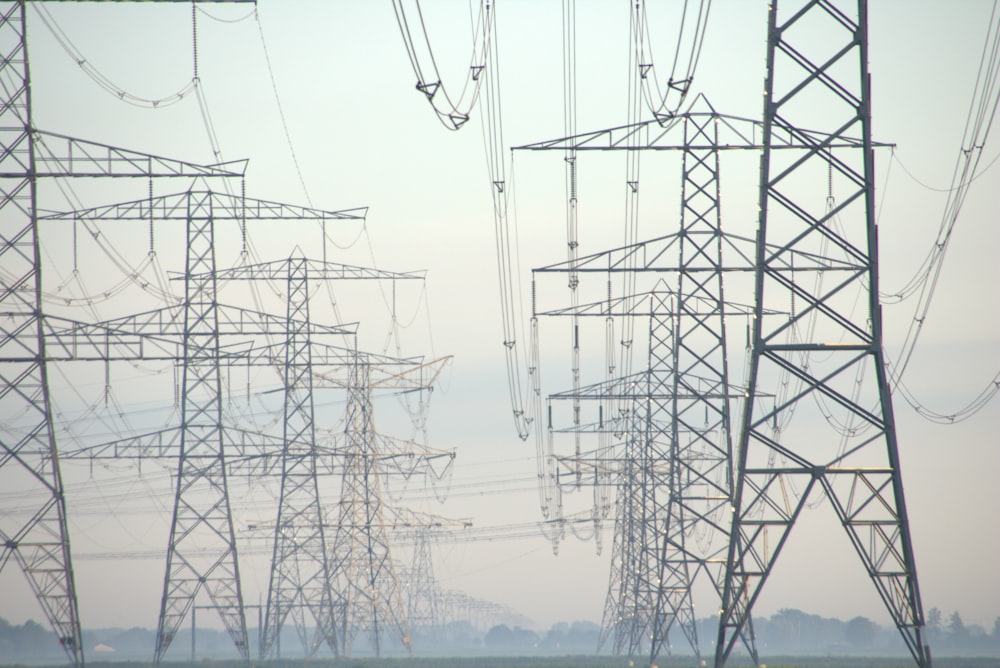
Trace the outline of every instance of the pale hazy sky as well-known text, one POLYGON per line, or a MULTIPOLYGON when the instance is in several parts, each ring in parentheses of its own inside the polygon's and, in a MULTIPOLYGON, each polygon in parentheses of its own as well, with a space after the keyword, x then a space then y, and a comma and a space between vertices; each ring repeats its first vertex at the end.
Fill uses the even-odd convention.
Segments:
MULTIPOLYGON (((490 195, 478 108, 461 132, 445 131, 415 86, 390 3, 261 0, 258 11, 290 135, 311 203, 326 210, 369 205, 368 234, 380 269, 428 271, 425 310, 417 288, 408 295, 417 320, 404 333, 407 353, 456 356, 432 402, 430 445, 458 451, 454 499, 424 509, 490 526, 538 521, 533 445, 516 439, 506 394, 490 195), (476 486, 505 493, 469 494, 476 486)), ((934 240, 958 151, 992 1, 918 2, 884 0, 869 9, 875 138, 897 144, 894 163, 884 150, 877 157, 883 291, 906 281, 934 240)), ((992 626, 1000 590, 996 435, 1000 426, 1000 405, 995 401, 968 422, 948 427, 927 423, 898 398, 895 403, 903 471, 924 606, 961 611, 965 622, 992 626)), ((981 175, 968 198, 907 383, 924 402, 944 413, 961 407, 985 386, 1000 367, 1000 284, 996 214, 1000 166, 981 175)), ((124 463, 104 468, 66 464, 70 520, 83 625, 156 626, 164 559, 84 559, 84 554, 163 551, 167 538, 169 497, 156 496, 161 513, 132 513, 126 492, 142 496, 164 489, 164 469, 144 465, 142 477, 124 463)), ((199 74, 225 159, 248 158, 247 195, 307 205, 282 128, 255 18, 227 24, 199 16, 199 74)), ((540 539, 443 544, 437 553, 436 574, 444 586, 509 605, 544 627, 557 620, 599 620, 608 581, 609 548, 597 556, 592 542, 566 541, 556 557, 546 541, 540 539)), ((101 90, 58 46, 32 8, 28 19, 36 127, 194 162, 213 162, 202 118, 193 97, 161 110, 135 109, 101 90)), ((142 97, 167 97, 191 79, 191 9, 187 4, 51 3, 46 7, 90 64, 127 90, 142 97)), ((517 145, 563 135, 560 2, 499 2, 497 21, 506 145, 517 145)), ((886 614, 828 508, 808 513, 809 526, 797 526, 755 611, 766 615, 787 607, 845 619, 861 613, 885 624, 886 614)), ((759 117, 764 63, 765 1, 715 0, 695 88, 726 113, 759 117)), ((578 5, 578 130, 592 130, 626 123, 627 3, 581 1, 578 5)), ((564 259, 562 160, 558 154, 518 154, 514 160, 522 271, 564 259)), ((623 221, 623 158, 588 154, 581 163, 581 253, 601 250, 586 235, 623 221)), ((424 8, 444 80, 462 78, 470 49, 467 4, 456 0, 424 8)), ((725 157, 722 168, 726 227, 749 234, 756 215, 756 157, 725 157)), ((0 576, 0 615, 15 623, 44 617, 12 562, 0 576)), ((543 323, 543 393, 566 390, 567 337, 560 323, 543 323)), ((644 185, 664 173, 664 185, 645 200, 650 211, 676 212, 675 155, 643 157, 644 185)), ((386 313, 370 293, 368 302, 343 296, 346 319, 359 321, 372 349, 383 344, 386 313)), ((268 259, 286 257, 295 245, 315 250, 319 234, 260 226, 260 244, 268 259)), ((120 187, 73 184, 87 206, 146 196, 145 182, 120 187)), ((267 595, 267 556, 248 553, 242 562, 248 603, 267 595)), ((57 388, 56 401, 68 414, 100 395, 103 370, 91 369, 78 397, 57 388)), ((69 272, 70 245, 64 232, 42 234, 59 269, 44 274, 47 288, 69 272)), ((238 522, 259 519, 254 510, 275 488, 262 484, 237 488, 238 522)), ((886 307, 886 343, 891 355, 913 314, 913 304, 886 307)), ((148 230, 109 230, 134 265, 146 258, 148 230)), ((111 372, 123 404, 146 381, 145 370, 120 365, 111 372)), ((329 259, 354 264, 372 264, 363 238, 347 251, 328 245, 329 259)), ((165 225, 158 252, 165 269, 177 271, 182 259, 165 225)), ((108 289, 123 279, 113 271, 91 274, 90 289, 108 289)), ((239 5, 208 7, 214 16, 237 20, 251 10, 239 5)), ((352 222, 331 234, 341 246, 353 242, 361 228, 352 222)), ((596 338, 584 355, 597 371, 604 344, 596 338)), ((668 59, 670 30, 656 31, 657 53, 668 59)), ((232 235, 218 262, 232 265, 239 250, 232 235)), ((100 317, 127 312, 131 304, 108 300, 100 317)), ((50 188, 45 208, 69 208, 50 188)), ((1000 151, 995 135, 985 149, 984 165, 1000 151)), ((158 195, 187 187, 156 184, 158 195)), ((651 221, 643 235, 657 234, 651 221)))

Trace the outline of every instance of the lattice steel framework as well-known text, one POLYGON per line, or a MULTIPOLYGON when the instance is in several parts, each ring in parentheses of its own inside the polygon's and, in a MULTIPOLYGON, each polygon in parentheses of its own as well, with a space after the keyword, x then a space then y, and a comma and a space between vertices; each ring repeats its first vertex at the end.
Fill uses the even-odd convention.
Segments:
POLYGON ((655 615, 658 605, 661 543, 672 495, 674 443, 673 408, 675 345, 674 298, 672 290, 663 287, 651 293, 648 300, 649 344, 646 370, 625 382, 611 395, 629 406, 620 470, 621 475, 611 562, 611 577, 602 620, 601 640, 605 642, 610 634, 614 654, 633 656, 647 651, 654 635, 655 615))
POLYGON ((392 559, 383 506, 377 442, 373 412, 371 363, 360 353, 350 373, 347 403, 347 419, 345 430, 344 474, 338 507, 334 510, 337 518, 328 564, 333 583, 331 604, 345 655, 359 630, 366 629, 376 655, 380 655, 383 636, 387 633, 393 634, 408 650, 410 642, 401 589, 392 559))
MULTIPOLYGON (((312 655, 324 641, 335 656, 340 650, 331 599, 332 583, 329 565, 325 518, 320 499, 318 480, 321 449, 317 447, 315 426, 313 346, 309 305, 309 282, 346 279, 367 280, 392 280, 423 279, 422 272, 398 273, 292 257, 286 260, 247 266, 215 273, 218 280, 280 280, 286 284, 287 333, 285 337, 283 367, 284 378, 283 445, 281 452, 281 488, 276 523, 265 620, 260 655, 265 658, 272 653, 287 617, 291 615, 303 648, 312 655), (314 625, 315 635, 309 633, 307 614, 314 625)), ((414 360, 390 360, 382 356, 371 356, 370 363, 412 365, 414 360)), ((355 366, 356 351, 345 351, 341 364, 345 370, 355 366)))
MULTIPOLYGON (((724 558, 728 544, 728 513, 732 496, 730 391, 726 335, 718 149, 692 149, 693 144, 718 145, 717 123, 709 116, 685 116, 681 198, 681 222, 676 301, 672 310, 676 337, 668 364, 673 370, 670 407, 671 447, 667 510, 657 543, 659 550, 650 650, 651 662, 669 650, 669 631, 678 624, 697 658, 701 658, 691 586, 700 575, 710 580, 721 600, 724 558)), ((744 640, 753 648, 752 634, 744 640)))
POLYGON ((313 612, 317 635, 322 637, 335 655, 340 654, 332 615, 322 613, 329 608, 319 607, 319 616, 307 602, 323 600, 331 586, 326 564, 326 545, 317 479, 311 349, 308 327, 294 326, 292 322, 309 323, 309 276, 304 258, 293 258, 287 262, 287 316, 290 324, 286 346, 284 377, 285 394, 283 427, 285 444, 282 453, 282 480, 268 593, 265 623, 260 655, 267 656, 281 631, 286 615, 292 613, 303 645, 307 645, 305 611, 313 612))
POLYGON ((768 13, 767 64, 755 282, 756 299, 748 400, 741 429, 732 529, 715 665, 722 666, 731 655, 753 607, 812 491, 824 493, 918 666, 930 666, 930 654, 923 641, 923 617, 899 463, 897 438, 883 352, 874 190, 875 175, 871 136, 871 92, 868 64, 867 3, 863 0, 773 0, 768 13), (773 152, 772 136, 783 133, 801 137, 803 150, 773 152), (822 257, 820 270, 804 270, 788 260, 795 251, 822 257), (829 140, 812 141, 798 129, 807 125, 827 128, 829 140), (860 147, 834 149, 831 144, 850 132, 863 139, 860 147), (777 387, 786 380, 790 389, 771 401, 761 401, 761 388, 777 387), (772 317, 765 312, 777 304, 792 311, 787 317, 772 317), (828 198, 816 197, 815 183, 828 183, 828 198))
MULTIPOLYGON (((648 640, 652 660, 667 650, 667 632, 677 623, 696 654, 700 654, 689 587, 698 577, 709 581, 721 600, 730 527, 725 517, 733 493, 731 402, 744 394, 729 384, 725 336, 725 317, 749 315, 749 309, 724 301, 723 274, 753 272, 755 240, 722 231, 719 206, 719 151, 764 149, 762 122, 719 113, 701 95, 687 112, 662 121, 650 121, 522 146, 517 150, 636 151, 675 151, 683 153, 680 231, 536 270, 536 274, 555 272, 579 275, 649 273, 666 276, 675 272, 675 284, 661 283, 657 289, 671 293, 670 315, 662 325, 674 327, 675 354, 662 359, 665 369, 679 371, 671 376, 662 400, 671 407, 660 417, 676 424, 663 428, 673 444, 668 458, 657 465, 671 467, 664 476, 673 495, 660 521, 660 554, 652 572, 645 572, 639 557, 637 519, 644 515, 637 504, 649 493, 636 486, 645 474, 635 468, 636 451, 625 442, 610 463, 600 449, 591 463, 598 487, 611 475, 618 486, 616 526, 601 645, 613 636, 615 652, 638 653, 648 640), (640 582, 657 583, 652 607, 643 614, 628 610, 639 599, 626 594, 640 582)), ((582 389, 583 396, 602 403, 602 417, 582 429, 598 432, 626 432, 610 405, 641 406, 647 399, 633 393, 629 378, 623 377, 582 389)), ((771 149, 799 150, 820 143, 834 149, 861 148, 864 140, 846 133, 835 134, 800 128, 776 128, 769 138, 771 149)), ((649 317, 638 302, 655 294, 611 296, 609 281, 608 299, 581 306, 551 310, 540 315, 585 315, 607 317, 649 317)), ((844 269, 848 263, 797 248, 783 254, 778 261, 785 270, 798 269, 815 274, 830 268, 844 269)), ((752 656, 756 652, 750 622, 738 634, 752 656)), ((577 474, 588 461, 567 456, 562 465, 577 474)), ((761 311, 768 316, 787 311, 787 305, 761 311)), ((551 394, 549 402, 569 399, 573 393, 551 394)), ((631 409, 625 411, 636 425, 631 409)))
MULTIPOLYGON (((183 303, 100 323, 81 323, 46 317, 43 332, 53 351, 49 359, 70 360, 131 361, 156 359, 176 361, 182 366, 180 426, 87 447, 67 454, 74 458, 169 458, 178 462, 177 484, 154 658, 160 662, 203 587, 243 657, 250 660, 227 480, 233 455, 256 472, 269 472, 288 439, 237 429, 223 421, 221 367, 236 365, 283 365, 288 331, 303 331, 315 344, 319 364, 341 363, 354 356, 349 348, 319 343, 318 338, 354 336, 354 326, 318 327, 311 323, 223 305, 218 302, 214 236, 216 225, 223 221, 245 225, 248 220, 363 220, 365 210, 322 211, 193 188, 186 192, 46 216, 46 220, 129 221, 183 221, 186 226, 186 250, 183 303), (256 337, 281 337, 281 343, 220 348, 220 339, 235 337, 251 342, 256 337)), ((251 267, 244 272, 264 278, 273 278, 266 269, 251 267)), ((341 278, 364 270, 337 265, 341 278)))
POLYGON ((0 522, 0 571, 12 559, 18 563, 71 662, 78 666, 84 663, 78 607, 66 519, 66 502, 53 427, 48 375, 38 216, 38 181, 45 178, 74 177, 242 176, 242 168, 199 166, 37 130, 33 125, 29 62, 24 1, 0 3, 0 75, 6 83, 0 108, 0 252, 4 268, 0 281, 0 362, 0 413, 8 424, 0 434, 0 468, 11 474, 21 471, 46 498, 24 523, 13 517, 0 522))
MULTIPOLYGON (((665 276, 649 294, 620 297, 584 307, 585 314, 649 319, 647 370, 631 378, 620 378, 588 390, 590 398, 601 400, 604 406, 627 405, 628 424, 618 428, 597 425, 597 430, 622 430, 626 437, 613 466, 618 492, 609 584, 600 640, 602 646, 611 638, 614 653, 634 655, 648 651, 652 661, 668 650, 668 632, 677 624, 696 655, 700 656, 691 586, 696 578, 708 578, 720 597, 729 526, 725 518, 732 498, 730 404, 734 396, 729 386, 725 328, 724 271, 750 271, 750 241, 722 233, 719 200, 719 149, 726 148, 756 149, 754 122, 718 114, 700 95, 689 112, 678 117, 666 131, 652 123, 613 129, 526 148, 551 150, 570 143, 580 149, 609 150, 682 150, 680 229, 666 237, 578 259, 575 271, 633 274, 658 273, 665 276), (723 264, 723 247, 736 262, 723 264), (726 131, 725 141, 720 141, 720 128, 726 131)), ((556 266, 536 271, 569 270, 556 266)))
POLYGON ((4 518, 0 526, 0 571, 12 557, 22 569, 68 657, 76 666, 84 663, 80 624, 66 520, 66 504, 53 428, 42 329, 42 286, 37 218, 36 152, 32 121, 24 4, 20 2, 0 3, 0 75, 7 84, 0 114, 0 253, 4 269, 0 282, 0 352, 5 359, 0 371, 0 410, 5 422, 24 412, 29 422, 20 434, 5 426, 0 437, 0 467, 19 466, 33 479, 33 486, 44 491, 47 498, 25 523, 4 518))
POLYGON ((181 390, 181 440, 173 514, 166 558, 166 571, 153 660, 160 663, 200 590, 205 589, 243 659, 249 661, 249 648, 226 471, 222 414, 222 389, 219 359, 219 329, 214 236, 215 224, 211 193, 193 194, 188 200, 187 217, 183 344, 184 350, 181 390))
POLYGON ((439 625, 439 594, 434 574, 431 548, 433 529, 429 527, 420 527, 412 532, 414 541, 413 555, 405 583, 406 587, 407 615, 410 626, 415 632, 420 630, 426 633, 434 633, 439 625))

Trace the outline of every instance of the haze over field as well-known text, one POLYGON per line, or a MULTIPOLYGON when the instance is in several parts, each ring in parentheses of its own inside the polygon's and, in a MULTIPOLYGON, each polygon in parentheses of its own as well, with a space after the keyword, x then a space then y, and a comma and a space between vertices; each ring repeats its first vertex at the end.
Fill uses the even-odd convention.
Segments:
MULTIPOLYGON (((457 452, 446 502, 417 484, 386 490, 386 496, 424 511, 500 529, 435 545, 434 571, 441 586, 510 607, 542 632, 557 622, 600 621, 608 582, 611 523, 605 523, 600 553, 590 535, 563 540, 557 550, 528 524, 539 521, 534 444, 518 440, 510 414, 499 307, 491 196, 478 107, 461 131, 449 132, 439 124, 414 83, 390 3, 261 0, 255 14, 244 6, 213 6, 198 16, 198 74, 224 159, 248 158, 247 195, 334 210, 368 205, 367 223, 329 224, 325 241, 316 227, 251 226, 248 233, 263 260, 323 252, 333 261, 399 271, 428 269, 427 282, 389 293, 370 286, 336 286, 336 301, 344 321, 359 321, 362 347, 396 353, 387 306, 395 300, 403 355, 455 356, 433 394, 427 427, 429 445, 457 452)), ((936 239, 994 2, 883 1, 869 7, 875 138, 896 144, 876 156, 882 287, 890 296, 911 277, 936 239)), ((990 631, 1000 611, 1000 539, 995 516, 1000 496, 995 480, 1000 409, 996 399, 967 421, 940 425, 921 418, 897 391, 894 397, 903 473, 923 602, 990 631)), ((170 465, 64 462, 78 591, 84 628, 156 626, 171 508, 170 465)), ((958 411, 995 378, 1000 364, 1000 227, 996 223, 1000 144, 994 134, 983 148, 982 169, 965 203, 905 385, 921 403, 943 413, 958 411)), ((193 97, 155 110, 134 107, 100 89, 65 52, 31 8, 28 19, 35 125, 46 130, 196 162, 216 163, 201 110, 193 97)), ((154 99, 166 98, 192 78, 191 8, 181 3, 46 3, 46 9, 90 65, 126 90, 154 99)), ((497 15, 506 147, 563 135, 560 2, 501 2, 497 15)), ((802 519, 755 609, 767 617, 787 608, 847 620, 860 615, 885 625, 889 619, 831 511, 820 504, 802 519)), ((170 413, 174 380, 168 366, 116 364, 108 370, 113 396, 105 402, 105 370, 100 364, 52 373, 61 442, 158 424, 170 413)), ((767 3, 715 0, 695 84, 720 112, 760 117, 767 3)), ((623 3, 580 3, 578 10, 578 131, 625 124, 628 13, 623 3)), ((511 160, 521 272, 565 259, 562 156, 517 153, 511 160)), ((156 301, 132 286, 115 293, 126 274, 84 238, 74 243, 68 223, 42 230, 46 288, 72 290, 73 263, 79 262, 89 293, 115 295, 76 310, 77 317, 99 319, 150 308, 156 301)), ((580 158, 580 254, 603 249, 622 237, 624 158, 612 154, 580 158)), ((268 536, 249 527, 266 526, 278 492, 277 479, 232 480, 246 601, 266 600, 270 555, 268 536)), ((466 3, 424 3, 426 22, 444 77, 464 78, 470 44, 466 3)), ((678 211, 677 155, 667 153, 643 157, 643 237, 663 233, 678 211)), ((756 215, 757 155, 723 157, 723 216, 727 229, 751 236, 756 215)), ((543 394, 568 388, 569 335, 560 321, 542 323, 543 394)), ((9 563, 0 576, 0 616, 14 624, 44 617, 20 571, 9 563)), ((151 244, 148 225, 102 227, 128 265, 142 264, 151 244)), ((142 183, 80 184, 76 196, 86 206, 146 197, 149 185, 142 183)), ((914 314, 913 303, 885 304, 887 352, 897 354, 914 314)), ((155 251, 165 271, 182 271, 181 231, 157 225, 155 251)), ((399 400, 384 396, 378 404, 379 430, 408 438, 414 431, 399 400)), ((253 417, 276 409, 275 397, 238 395, 250 374, 230 378, 234 410, 253 417)), ((240 262, 240 230, 225 229, 215 244, 220 267, 240 262)), ((600 332, 589 332, 582 345, 585 368, 599 369, 604 351, 600 332)), ((45 186, 45 209, 76 209, 57 188, 45 186)), ((317 411, 332 425, 343 405, 331 396, 318 398, 317 411)), ((736 326, 730 369, 743 374, 743 332, 736 326)), ((590 492, 567 495, 567 511, 586 510, 590 492)), ((0 508, 19 504, 15 482, 0 490, 0 508)), ((332 295, 313 318, 333 322, 332 295)), ((654 30, 666 61, 671 30, 654 30)), ((278 377, 252 376, 265 391, 278 387, 278 377)), ((219 625, 213 614, 199 612, 199 625, 219 625)), ((239 288, 227 288, 231 299, 252 302, 239 288)), ((264 295, 280 313, 281 296, 264 295)))

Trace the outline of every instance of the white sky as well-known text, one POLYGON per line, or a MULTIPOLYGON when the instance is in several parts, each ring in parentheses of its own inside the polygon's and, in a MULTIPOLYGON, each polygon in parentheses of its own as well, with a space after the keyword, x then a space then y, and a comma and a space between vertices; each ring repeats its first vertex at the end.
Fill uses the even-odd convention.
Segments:
MULTIPOLYGON (((428 268, 427 309, 415 306, 415 324, 405 332, 407 353, 456 356, 432 405, 430 445, 458 451, 454 499, 426 509, 486 526, 530 522, 540 518, 532 483, 534 447, 516 438, 507 403, 490 196, 478 109, 461 132, 445 131, 415 86, 390 3, 260 0, 259 13, 288 127, 309 196, 318 209, 370 206, 367 229, 379 268, 402 271, 428 268), (468 488, 516 478, 527 482, 495 485, 521 492, 468 494, 468 488)), ((914 182, 947 189, 958 150, 992 2, 883 1, 870 7, 875 138, 897 144, 895 163, 882 151, 877 157, 883 291, 904 283, 932 243, 944 208, 944 194, 914 182)), ((929 424, 897 398, 896 409, 902 465, 924 606, 960 611, 965 622, 992 626, 1000 590, 996 437, 1000 414, 996 400, 969 422, 947 427, 929 424)), ((996 205, 1000 167, 981 175, 966 203, 907 384, 928 405, 943 412, 959 409, 992 379, 1000 363, 996 205)), ((255 20, 224 23, 199 18, 199 73, 225 158, 249 158, 248 196, 307 205, 285 140, 255 20)), ((570 538, 555 557, 545 540, 444 544, 434 567, 442 585, 512 606, 544 628, 559 620, 600 620, 607 585, 609 552, 570 538)), ((193 162, 214 161, 194 98, 160 110, 134 109, 99 89, 59 47, 31 9, 29 31, 36 127, 193 162)), ((192 78, 190 5, 51 3, 46 7, 92 65, 132 94, 166 98, 192 78)), ((500 2, 498 25, 506 145, 517 145, 563 135, 560 2, 500 2)), ((755 612, 767 615, 787 606, 845 619, 861 613, 885 624, 886 613, 826 507, 809 514, 810 526, 798 526, 755 612)), ((66 466, 74 549, 81 553, 163 550, 168 532, 165 516, 129 514, 124 488, 140 495, 163 487, 163 475, 150 465, 140 479, 125 464, 108 470, 66 466), (89 513, 74 514, 74 491, 91 502, 89 513), (86 480, 119 481, 112 489, 86 480)), ((716 0, 695 85, 721 112, 759 117, 764 63, 765 2, 716 0)), ((578 11, 578 131, 595 130, 625 123, 628 12, 625 3, 583 1, 578 11)), ((84 627, 156 625, 164 560, 141 560, 78 560, 76 570, 84 627)), ((561 155, 518 154, 515 161, 522 270, 564 259, 561 155)), ((581 164, 580 218, 582 254, 602 249, 586 236, 623 221, 623 158, 588 154, 581 164)), ((463 77, 471 47, 465 3, 454 0, 424 8, 444 81, 463 77)), ((725 223, 747 234, 756 215, 756 158, 723 156, 725 223)), ((43 618, 22 577, 11 564, 0 576, 0 615, 15 623, 43 618)), ((566 336, 558 323, 544 323, 544 393, 565 390, 566 336)), ((385 330, 385 311, 369 293, 368 302, 344 297, 345 312, 377 348, 385 330)), ((651 211, 675 211, 676 179, 666 155, 643 158, 645 185, 666 169, 662 191, 644 200, 651 211)), ((316 249, 316 230, 267 232, 261 224, 258 246, 269 259, 286 257, 294 245, 316 249)), ((80 185, 77 191, 88 205, 144 197, 147 185, 142 183, 111 187, 80 185)), ((248 603, 267 593, 267 558, 249 554, 242 563, 248 603)), ((69 243, 64 232, 43 236, 57 269, 45 273, 47 288, 68 272, 69 243)), ((136 265, 145 258, 148 231, 141 224, 114 242, 136 265)), ((914 307, 886 306, 888 350, 901 341, 914 307)), ((113 369, 119 402, 147 381, 139 369, 113 369)), ((159 257, 167 269, 177 270, 182 259, 166 225, 158 228, 159 257)), ((364 238, 348 251, 328 246, 331 261, 372 264, 364 238)), ((247 15, 246 6, 210 6, 211 14, 231 20, 247 15)), ((121 275, 106 271, 90 279, 94 291, 120 282, 121 275)), ((341 246, 355 240, 360 227, 352 223, 332 234, 341 246)), ((657 29, 655 51, 666 62, 671 30, 657 29)), ((239 250, 232 235, 218 262, 232 265, 239 250)), ((81 391, 92 402, 104 384, 90 379, 81 391)), ((79 404, 65 389, 56 398, 68 412, 79 404)), ((1000 151, 995 136, 986 147, 984 165, 1000 151)), ((267 498, 264 486, 239 493, 247 499, 267 498)), ((133 307, 109 301, 103 318, 133 307)), ((594 339, 590 353, 598 368, 603 342, 594 339)), ((156 185, 161 195, 187 186, 156 185)))

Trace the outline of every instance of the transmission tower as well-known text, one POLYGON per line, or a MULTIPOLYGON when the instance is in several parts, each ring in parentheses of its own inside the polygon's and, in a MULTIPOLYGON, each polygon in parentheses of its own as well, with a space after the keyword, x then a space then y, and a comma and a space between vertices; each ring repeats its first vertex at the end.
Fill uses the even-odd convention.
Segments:
MULTIPOLYGON (((586 315, 608 319, 610 333, 612 318, 641 318, 649 321, 647 369, 575 391, 550 395, 549 404, 583 398, 598 406, 598 418, 580 428, 549 426, 551 431, 606 433, 623 438, 614 457, 603 447, 586 457, 561 457, 562 467, 578 485, 582 469, 591 469, 598 488, 611 479, 618 487, 609 584, 600 643, 613 639, 613 652, 635 655, 648 649, 652 661, 669 650, 668 631, 679 627, 696 656, 700 656, 691 586, 699 579, 707 581, 721 602, 730 531, 728 516, 732 502, 732 403, 744 393, 729 382, 726 319, 749 316, 751 309, 725 299, 724 274, 753 272, 754 240, 721 230, 719 151, 728 150, 763 150, 761 122, 719 113, 700 94, 687 112, 676 116, 518 147, 526 150, 625 151, 678 151, 682 158, 680 222, 677 232, 535 270, 536 277, 550 273, 607 276, 607 299, 581 306, 544 311, 543 316, 586 315), (612 278, 643 275, 662 276, 650 290, 612 296, 612 278)), ((858 138, 803 131, 799 134, 775 133, 773 148, 788 149, 823 140, 836 147, 861 146, 858 138)), ((804 269, 817 270, 816 257, 793 250, 784 261, 804 269)), ((755 653, 752 629, 749 624, 740 632, 745 648, 755 653)), ((638 181, 628 186, 637 193, 638 181)))
POLYGON ((334 610, 345 653, 359 631, 366 630, 376 655, 380 654, 384 634, 389 634, 398 639, 408 651, 412 651, 401 587, 392 558, 382 497, 383 473, 378 462, 391 451, 399 452, 399 445, 376 432, 372 399, 373 388, 393 386, 425 389, 430 387, 440 368, 432 369, 431 379, 425 378, 425 367, 418 367, 381 382, 372 377, 373 362, 360 352, 349 371, 346 423, 344 433, 344 471, 339 503, 334 511, 336 530, 328 560, 334 585, 334 610))
POLYGON ((5 429, 0 437, 0 468, 12 475, 25 471, 32 487, 41 491, 45 499, 25 521, 9 518, 0 525, 0 572, 11 559, 19 565, 72 664, 82 666, 84 659, 66 516, 67 511, 53 423, 48 376, 38 219, 39 179, 77 177, 136 177, 208 175, 237 176, 232 170, 219 167, 203 167, 40 131, 33 124, 28 43, 26 29, 26 2, 21 1, 0 3, 0 47, 5 55, 0 65, 0 74, 6 82, 0 108, 0 145, 2 149, 0 251, 5 271, 0 280, 0 313, 4 322, 0 337, 0 359, 4 364, 0 385, 0 415, 25 423, 19 430, 5 429))
MULTIPOLYGON (((423 273, 397 273, 308 260, 302 257, 292 257, 287 260, 251 265, 215 273, 217 280, 261 280, 280 281, 286 284, 286 310, 288 330, 284 346, 283 372, 284 376, 283 439, 280 496, 276 523, 264 629, 260 651, 261 658, 271 654, 287 616, 291 614, 304 649, 311 655, 323 641, 336 656, 340 652, 331 599, 332 582, 327 559, 328 552, 324 513, 320 499, 318 480, 319 471, 313 395, 314 373, 310 328, 309 293, 310 282, 348 279, 389 281, 423 279, 423 273), (307 612, 315 625, 316 639, 310 642, 306 620, 307 612)), ((345 368, 353 367, 357 352, 347 349, 340 364, 345 368)), ((414 360, 391 360, 381 356, 372 363, 412 365, 414 360)))
POLYGON ((923 668, 932 662, 922 634, 924 623, 902 483, 895 426, 883 352, 875 209, 866 0, 775 1, 769 6, 764 120, 755 280, 755 303, 748 395, 741 428, 730 545, 715 664, 722 667, 730 655, 791 531, 813 491, 826 497, 916 663, 923 668), (779 132, 801 137, 804 147, 797 151, 774 152, 773 137, 779 132), (789 260, 795 252, 812 254, 819 258, 820 270, 804 270, 789 260), (772 401, 761 401, 761 389, 775 386, 788 378, 791 390, 772 401), (817 142, 799 129, 809 124, 828 129, 829 139, 817 142), (850 133, 862 138, 861 146, 834 149, 833 142, 850 133), (826 178, 829 187, 825 203, 808 186, 826 178), (778 303, 792 312, 777 318, 766 311, 778 303))
MULTIPOLYGON (((238 223, 245 235, 246 220, 355 220, 363 218, 363 210, 325 212, 193 188, 183 193, 47 216, 52 219, 183 221, 187 228, 183 304, 101 323, 76 323, 51 330, 49 335, 72 360, 95 354, 94 345, 80 347, 77 342, 104 342, 103 354, 98 346, 98 359, 176 359, 182 367, 180 427, 91 447, 89 455, 95 458, 94 448, 107 456, 175 456, 178 472, 155 657, 160 662, 201 590, 205 590, 244 659, 250 659, 228 487, 227 457, 252 449, 257 456, 272 443, 279 454, 285 440, 237 430, 223 421, 221 368, 236 363, 275 365, 275 357, 284 355, 289 328, 301 327, 308 336, 331 335, 340 339, 354 334, 353 327, 318 328, 312 324, 226 306, 218 302, 214 234, 218 222, 238 223), (253 360, 244 351, 221 348, 220 339, 235 335, 242 338, 282 336, 282 344, 251 347, 253 360)), ((345 359, 345 347, 318 346, 318 362, 345 359)))
MULTIPOLYGON (((605 273, 608 281, 608 299, 571 310, 577 315, 647 319, 649 325, 646 370, 569 393, 552 394, 549 402, 585 398, 599 403, 599 417, 584 430, 624 435, 619 454, 610 463, 602 450, 592 456, 594 470, 613 468, 617 494, 611 570, 599 644, 612 640, 613 653, 632 656, 648 650, 653 661, 668 647, 668 633, 675 624, 679 626, 696 656, 700 656, 691 586, 697 577, 707 578, 721 595, 723 556, 728 545, 728 527, 720 518, 731 502, 731 470, 730 403, 735 396, 728 381, 723 272, 749 270, 749 243, 722 232, 719 202, 719 134, 722 127, 728 147, 736 135, 740 147, 752 148, 752 122, 718 114, 701 96, 687 113, 674 119, 666 128, 652 122, 523 147, 532 150, 555 150, 569 146, 576 150, 662 150, 669 147, 682 152, 680 230, 664 237, 585 257, 571 263, 541 268, 535 273, 572 271, 605 273), (649 291, 611 298, 612 275, 654 274, 664 276, 649 291), (740 262, 724 266, 723 247, 740 262)), ((564 462, 577 472, 588 463, 572 457, 564 462)), ((730 316, 740 310, 729 305, 730 316)))

